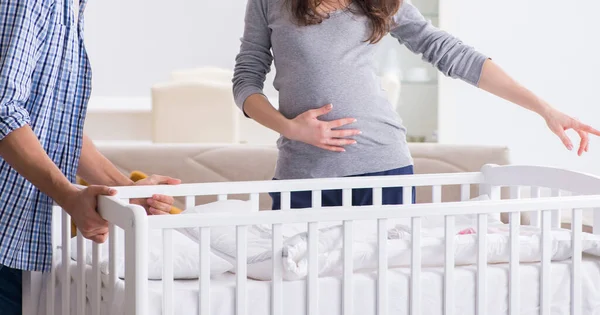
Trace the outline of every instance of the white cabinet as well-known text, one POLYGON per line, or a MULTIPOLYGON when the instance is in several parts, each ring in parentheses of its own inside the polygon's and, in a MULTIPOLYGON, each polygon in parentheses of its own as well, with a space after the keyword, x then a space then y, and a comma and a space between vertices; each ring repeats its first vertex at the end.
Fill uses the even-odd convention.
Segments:
MULTIPOLYGON (((379 73, 387 73, 391 72, 398 75, 401 80, 401 91, 399 102, 396 106, 401 119, 408 130, 409 141, 435 141, 438 128, 439 86, 439 72, 430 64, 423 61, 421 55, 416 55, 403 46, 399 44, 397 40, 391 36, 386 36, 382 41, 377 54, 378 67, 379 73)), ((439 26, 440 5, 438 0, 411 0, 412 4, 416 6, 426 19, 430 20, 433 25, 439 26)))
MULTIPOLYGON (((86 134, 96 141, 134 141, 151 142, 153 139, 153 131, 152 106, 150 98, 94 98, 90 102, 86 119, 85 128, 86 134)), ((239 143, 266 144, 274 144, 279 136, 276 132, 262 126, 253 120, 244 117, 240 110, 239 143)), ((173 128, 185 128, 185 126, 179 125, 173 125, 173 128)), ((270 100, 276 105, 276 100, 270 100)))

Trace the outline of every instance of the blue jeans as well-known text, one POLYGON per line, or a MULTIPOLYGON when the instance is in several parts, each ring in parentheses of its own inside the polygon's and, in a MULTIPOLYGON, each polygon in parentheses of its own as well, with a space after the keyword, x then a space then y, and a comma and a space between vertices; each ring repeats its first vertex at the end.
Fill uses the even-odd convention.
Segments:
POLYGON ((14 269, 1 265, 0 266, 0 314, 5 315, 18 315, 22 314, 22 274, 21 270, 14 269))
MULTIPOLYGON (((403 204, 403 187, 390 187, 382 189, 382 199, 384 205, 403 204)), ((308 191, 291 192, 291 209, 309 208, 312 207, 312 192, 308 191)), ((366 188, 362 189, 353 189, 352 194, 352 206, 358 206, 373 205, 372 189, 366 188)), ((322 207, 342 206, 342 190, 327 190, 322 192, 322 207)), ((413 166, 406 166, 406 167, 380 172, 349 176, 350 177, 377 176, 404 175, 409 175, 414 173, 413 166)), ((269 193, 273 200, 272 209, 277 210, 281 209, 281 202, 280 193, 269 193)), ((415 189, 413 186, 412 193, 412 202, 414 203, 416 196, 415 189)))

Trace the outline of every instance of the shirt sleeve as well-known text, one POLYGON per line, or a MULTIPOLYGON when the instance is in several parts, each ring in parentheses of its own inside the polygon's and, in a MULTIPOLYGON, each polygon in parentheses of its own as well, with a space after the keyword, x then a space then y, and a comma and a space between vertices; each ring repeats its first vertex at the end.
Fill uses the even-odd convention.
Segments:
POLYGON ((49 14, 48 4, 41 0, 37 1, 31 0, 2 0, 0 4, 0 141, 13 131, 30 123, 29 113, 23 106, 30 96, 32 75, 36 65, 45 33, 45 26, 49 14))
POLYGON ((236 64, 234 69, 233 84, 233 89, 234 99, 238 107, 243 111, 243 104, 248 97, 254 94, 264 94, 263 91, 265 79, 270 70, 273 59, 271 52, 271 31, 268 25, 267 10, 268 0, 248 0, 246 9, 244 33, 241 42, 240 51, 236 58, 236 64))
POLYGON ((394 18, 394 24, 390 32, 393 37, 397 39, 411 51, 418 54, 422 54, 422 58, 433 65, 445 75, 454 78, 458 78, 473 85, 478 86, 483 65, 488 58, 471 47, 462 43, 459 39, 435 27, 423 17, 416 7, 409 3, 404 2, 394 18))

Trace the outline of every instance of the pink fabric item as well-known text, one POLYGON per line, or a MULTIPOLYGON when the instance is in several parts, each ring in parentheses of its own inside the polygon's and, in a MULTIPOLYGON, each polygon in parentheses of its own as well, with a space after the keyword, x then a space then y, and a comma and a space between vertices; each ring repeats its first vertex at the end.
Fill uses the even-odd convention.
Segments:
POLYGON ((465 229, 459 232, 458 235, 477 234, 476 233, 476 231, 472 228, 469 228, 465 229))

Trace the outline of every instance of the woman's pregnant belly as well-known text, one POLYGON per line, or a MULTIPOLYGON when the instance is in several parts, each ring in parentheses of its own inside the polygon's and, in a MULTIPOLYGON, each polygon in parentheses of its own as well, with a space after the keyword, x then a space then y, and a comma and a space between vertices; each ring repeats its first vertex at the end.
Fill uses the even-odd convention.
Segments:
MULTIPOLYGON (((337 70, 334 75, 322 72, 310 74, 306 72, 298 76, 304 78, 303 80, 286 79, 279 91, 279 110, 286 118, 291 119, 309 110, 316 109, 331 103, 334 107, 329 113, 318 118, 323 121, 331 121, 344 118, 355 118, 357 122, 338 128, 342 129, 359 129, 363 134, 354 137, 357 142, 356 149, 374 148, 404 141, 406 131, 399 116, 390 103, 381 87, 379 79, 370 72, 349 71, 337 70)), ((285 139, 280 140, 280 146, 287 144, 285 139)), ((349 147, 348 151, 354 149, 349 147)))

